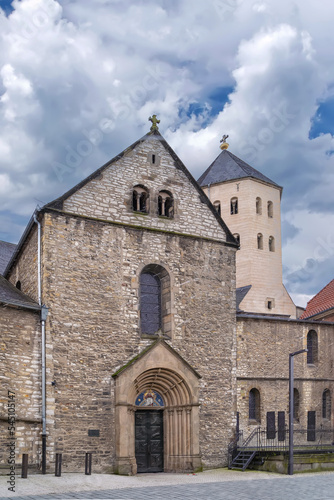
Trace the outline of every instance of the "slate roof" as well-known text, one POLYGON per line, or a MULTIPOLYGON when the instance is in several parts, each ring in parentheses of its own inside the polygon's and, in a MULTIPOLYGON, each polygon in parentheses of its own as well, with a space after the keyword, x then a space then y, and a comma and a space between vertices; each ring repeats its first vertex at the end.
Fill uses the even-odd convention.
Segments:
POLYGON ((241 311, 239 307, 240 305, 240 304, 245 297, 251 288, 253 286, 251 285, 248 286, 240 287, 236 289, 236 306, 237 312, 239 312, 241 311))
POLYGON ((334 308, 334 279, 330 282, 307 303, 306 309, 299 319, 306 319, 316 315, 322 312, 324 312, 334 308))
POLYGON ((19 290, 8 281, 4 277, 0 275, 0 302, 5 304, 12 305, 25 308, 39 310, 40 306, 35 301, 19 290))
POLYGON ((232 180, 250 177, 270 184, 277 187, 282 190, 282 187, 277 184, 267 177, 227 150, 223 150, 219 155, 198 180, 201 187, 232 180))
POLYGON ((6 268, 16 248, 16 245, 14 244, 3 241, 0 241, 0 274, 3 275, 6 268))

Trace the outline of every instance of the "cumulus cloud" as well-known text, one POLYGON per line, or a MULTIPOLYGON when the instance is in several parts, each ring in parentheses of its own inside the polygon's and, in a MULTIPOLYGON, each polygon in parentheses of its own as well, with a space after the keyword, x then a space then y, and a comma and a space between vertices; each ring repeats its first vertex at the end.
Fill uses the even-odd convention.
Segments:
MULTIPOLYGON (((230 149, 284 187, 283 214, 299 213, 291 223, 284 251, 286 276, 294 274, 301 256, 294 250, 304 244, 306 260, 312 253, 309 213, 321 218, 331 217, 334 179, 332 135, 325 133, 310 140, 309 132, 321 102, 332 96, 334 73, 332 58, 333 33, 331 19, 334 8, 329 0, 325 0, 316 10, 310 1, 292 3, 288 0, 274 1, 213 0, 188 2, 145 0, 14 0, 12 14, 0 12, 0 182, 2 238, 17 241, 22 220, 8 229, 8 214, 28 217, 35 206, 55 198, 149 130, 148 116, 157 112, 161 121, 160 130, 194 175, 198 177, 219 153, 219 140, 224 132, 229 134, 230 149), (223 89, 230 89, 228 97, 223 89), (216 96, 213 108, 212 95, 216 96)), ((313 237, 321 237, 320 225, 314 222, 313 237)), ((311 288, 304 282, 306 295, 311 288)))

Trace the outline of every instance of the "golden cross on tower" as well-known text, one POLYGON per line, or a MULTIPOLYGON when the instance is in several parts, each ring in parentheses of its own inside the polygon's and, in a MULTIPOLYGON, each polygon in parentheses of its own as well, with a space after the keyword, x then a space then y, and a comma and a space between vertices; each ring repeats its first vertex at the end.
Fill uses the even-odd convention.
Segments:
POLYGON ((160 120, 157 119, 157 115, 153 114, 148 120, 152 122, 152 127, 151 125, 150 131, 152 131, 152 132, 156 130, 158 131, 159 130, 157 124, 160 123, 160 120))
POLYGON ((221 139, 220 143, 222 143, 220 147, 223 151, 224 150, 228 149, 229 145, 226 141, 226 139, 230 136, 226 135, 223 135, 222 139, 221 139))

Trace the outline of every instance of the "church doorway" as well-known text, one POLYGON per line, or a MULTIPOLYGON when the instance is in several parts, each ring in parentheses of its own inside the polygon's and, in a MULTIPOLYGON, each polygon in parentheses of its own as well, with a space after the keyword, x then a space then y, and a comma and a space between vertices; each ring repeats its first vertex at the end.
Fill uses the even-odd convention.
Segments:
POLYGON ((164 452, 163 441, 163 412, 160 410, 137 410, 135 413, 135 454, 137 465, 137 473, 162 472, 163 470, 163 456, 164 452))

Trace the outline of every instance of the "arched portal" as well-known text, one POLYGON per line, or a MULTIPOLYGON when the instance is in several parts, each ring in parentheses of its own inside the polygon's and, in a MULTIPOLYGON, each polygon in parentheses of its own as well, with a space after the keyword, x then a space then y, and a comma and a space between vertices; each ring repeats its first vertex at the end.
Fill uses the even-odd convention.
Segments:
POLYGON ((116 441, 117 469, 118 473, 136 473, 139 465, 139 472, 145 472, 145 464, 154 467, 162 463, 160 470, 167 472, 176 471, 192 471, 201 465, 199 450, 199 429, 198 374, 167 344, 163 341, 158 341, 144 355, 125 368, 123 372, 117 374, 116 383, 116 441), (143 445, 149 454, 155 449, 155 456, 151 462, 140 449, 143 445), (161 429, 163 442, 159 444, 159 433, 161 429), (162 460, 158 455, 158 446, 162 446, 161 454, 162 460), (154 432, 149 429, 150 425, 155 425, 154 432), (147 404, 142 401, 146 397, 147 404))

